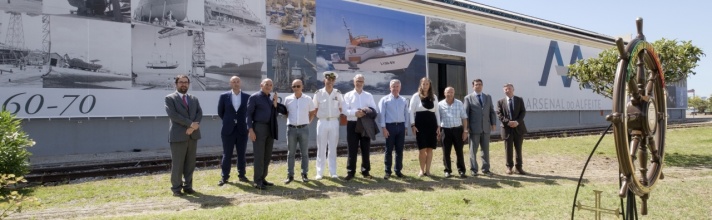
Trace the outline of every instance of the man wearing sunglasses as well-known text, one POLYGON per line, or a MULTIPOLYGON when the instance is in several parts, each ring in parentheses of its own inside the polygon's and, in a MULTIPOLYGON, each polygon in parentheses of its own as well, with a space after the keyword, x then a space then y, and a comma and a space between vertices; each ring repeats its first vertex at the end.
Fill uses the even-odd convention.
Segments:
POLYGON ((314 105, 311 97, 302 93, 303 87, 303 82, 299 79, 297 79, 292 82, 292 89, 294 93, 288 96, 283 100, 288 112, 287 123, 288 164, 287 178, 283 183, 288 184, 294 180, 294 173, 295 157, 297 146, 298 144, 301 157, 301 177, 303 182, 308 182, 309 153, 308 152, 309 126, 308 126, 314 117, 314 105))

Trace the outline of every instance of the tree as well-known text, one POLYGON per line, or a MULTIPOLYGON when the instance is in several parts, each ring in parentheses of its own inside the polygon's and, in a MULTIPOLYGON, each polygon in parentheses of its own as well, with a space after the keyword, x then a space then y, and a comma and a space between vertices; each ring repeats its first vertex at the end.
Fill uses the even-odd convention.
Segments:
POLYGON ((710 105, 709 100, 703 99, 697 96, 689 98, 688 99, 688 107, 693 107, 696 111, 697 112, 704 112, 708 107, 710 105))
POLYGON ((34 141, 32 141, 26 133, 22 131, 20 120, 16 119, 10 112, 4 110, 0 112, 0 220, 15 212, 22 212, 23 204, 34 203, 38 202, 35 198, 25 196, 20 190, 18 185, 27 181, 22 176, 29 172, 29 166, 28 159, 30 155, 26 148, 34 145, 34 141))
MULTIPOLYGON (((619 56, 617 48, 613 47, 601 52, 598 57, 579 60, 575 63, 568 66, 569 69, 568 76, 578 81, 580 89, 589 87, 596 93, 604 96, 608 98, 612 98, 612 89, 619 56)), ((659 56, 665 78, 665 82, 675 82, 686 79, 691 75, 696 75, 694 68, 698 66, 697 62, 705 55, 702 49, 692 45, 691 41, 678 41, 663 38, 652 43, 659 56)))

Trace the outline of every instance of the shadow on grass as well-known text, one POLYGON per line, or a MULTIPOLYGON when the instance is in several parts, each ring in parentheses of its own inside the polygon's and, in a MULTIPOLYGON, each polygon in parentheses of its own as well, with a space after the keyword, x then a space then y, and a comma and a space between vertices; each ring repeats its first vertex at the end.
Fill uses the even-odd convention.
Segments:
POLYGON ((666 154, 664 159, 665 164, 669 166, 688 167, 695 167, 712 168, 712 155, 708 155, 686 154, 673 153, 671 154, 666 154))
POLYGON ((181 198, 189 201, 192 203, 200 204, 200 208, 210 208, 231 205, 231 203, 232 199, 221 196, 217 196, 204 194, 199 192, 189 195, 185 195, 178 198, 181 198))

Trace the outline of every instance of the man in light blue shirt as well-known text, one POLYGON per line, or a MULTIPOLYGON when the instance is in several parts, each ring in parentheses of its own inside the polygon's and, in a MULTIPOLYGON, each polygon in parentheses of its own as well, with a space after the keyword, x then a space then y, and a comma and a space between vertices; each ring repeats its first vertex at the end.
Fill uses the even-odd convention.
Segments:
POLYGON ((391 94, 387 95, 380 99, 378 106, 380 113, 378 116, 378 125, 382 128, 383 134, 386 139, 385 160, 385 174, 384 179, 389 179, 391 175, 392 156, 392 152, 395 146, 395 165, 394 170, 397 177, 403 177, 403 174, 401 173, 403 156, 404 140, 406 133, 406 128, 411 125, 408 109, 408 101, 403 97, 399 95, 401 88, 401 82, 396 79, 390 81, 390 88, 391 94))

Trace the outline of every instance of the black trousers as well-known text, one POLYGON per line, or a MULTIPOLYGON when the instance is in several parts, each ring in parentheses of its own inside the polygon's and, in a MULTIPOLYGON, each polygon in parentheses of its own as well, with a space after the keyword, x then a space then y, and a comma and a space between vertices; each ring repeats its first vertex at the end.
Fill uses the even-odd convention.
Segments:
POLYGON ((272 134, 270 125, 265 123, 254 123, 253 129, 256 135, 256 139, 253 143, 254 169, 254 183, 258 185, 263 185, 265 179, 268 174, 268 169, 271 159, 271 155, 273 150, 274 138, 272 134))
POLYGON ((506 153, 506 166, 511 169, 514 165, 517 168, 522 168, 522 152, 523 136, 515 131, 515 130, 510 128, 508 129, 506 128, 503 130, 507 130, 506 137, 504 141, 506 153), (514 163, 513 158, 513 153, 516 153, 516 164, 514 163))
POLYGON ((452 148, 454 147, 456 158, 456 163, 457 169, 459 174, 465 173, 466 171, 463 152, 464 141, 462 139, 463 129, 462 125, 458 127, 448 128, 443 128, 442 130, 444 134, 443 145, 443 161, 445 167, 444 172, 448 173, 452 173, 451 164, 451 159, 450 157, 452 148))
POLYGON ((361 173, 365 175, 370 173, 370 158, 369 160, 370 153, 370 144, 371 140, 369 136, 363 137, 359 134, 355 132, 356 125, 356 121, 348 121, 347 126, 347 136, 348 148, 347 171, 347 175, 354 175, 356 171, 356 167, 357 157, 359 149, 361 150, 362 161, 361 166, 361 173))

